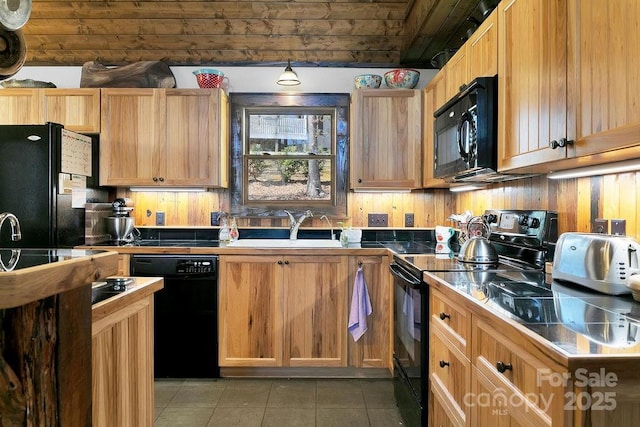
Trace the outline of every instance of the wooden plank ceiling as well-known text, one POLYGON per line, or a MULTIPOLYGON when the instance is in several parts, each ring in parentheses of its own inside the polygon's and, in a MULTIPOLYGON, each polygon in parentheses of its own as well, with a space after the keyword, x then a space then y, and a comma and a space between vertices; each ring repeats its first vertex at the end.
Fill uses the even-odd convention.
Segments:
POLYGON ((106 65, 118 65, 147 60, 161 60, 171 65, 281 65, 290 59, 294 66, 406 67, 431 68, 430 59, 443 48, 458 48, 462 43, 461 37, 470 25, 466 20, 471 14, 481 20, 479 0, 300 0, 234 1, 159 0, 151 1, 101 0, 56 1, 33 0, 30 19, 22 29, 27 45, 26 65, 81 65, 89 61, 97 61, 106 65))

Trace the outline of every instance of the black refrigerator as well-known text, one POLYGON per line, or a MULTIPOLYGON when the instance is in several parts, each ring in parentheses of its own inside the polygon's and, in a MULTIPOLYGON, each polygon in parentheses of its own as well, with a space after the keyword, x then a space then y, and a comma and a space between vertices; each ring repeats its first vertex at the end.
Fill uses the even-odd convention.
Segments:
POLYGON ((61 124, 47 123, 42 125, 0 125, 0 212, 12 212, 19 220, 22 237, 20 241, 12 242, 10 234, 11 228, 7 220, 0 231, 0 247, 11 248, 67 248, 84 244, 85 212, 84 207, 72 207, 72 194, 65 194, 60 186, 62 181, 68 183, 74 179, 86 182, 86 202, 107 202, 109 191, 97 188, 99 145, 98 135, 83 135, 68 131, 61 124))

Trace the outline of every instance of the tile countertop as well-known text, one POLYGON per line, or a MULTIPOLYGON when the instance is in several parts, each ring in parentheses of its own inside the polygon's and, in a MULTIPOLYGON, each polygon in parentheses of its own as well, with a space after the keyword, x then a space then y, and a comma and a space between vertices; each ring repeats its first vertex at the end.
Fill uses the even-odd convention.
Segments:
POLYGON ((631 357, 640 357, 640 304, 629 295, 613 296, 600 293, 572 284, 555 281, 546 287, 536 286, 529 286, 525 295, 517 297, 490 297, 492 292, 482 281, 460 280, 460 276, 455 273, 424 273, 465 297, 472 302, 473 306, 487 311, 488 315, 496 316, 511 324, 529 336, 533 336, 557 353, 560 359, 567 358, 571 359, 626 356, 631 357), (537 314, 525 320, 508 310, 509 306, 516 306, 520 303, 537 314))

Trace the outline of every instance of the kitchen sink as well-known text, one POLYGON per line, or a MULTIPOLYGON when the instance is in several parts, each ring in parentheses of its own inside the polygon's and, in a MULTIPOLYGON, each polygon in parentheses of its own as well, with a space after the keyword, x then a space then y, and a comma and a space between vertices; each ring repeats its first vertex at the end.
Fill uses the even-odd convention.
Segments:
POLYGON ((226 246, 232 248, 234 247, 239 248, 338 248, 342 247, 341 243, 337 240, 321 239, 299 239, 295 240, 285 239, 241 239, 227 244, 226 246))

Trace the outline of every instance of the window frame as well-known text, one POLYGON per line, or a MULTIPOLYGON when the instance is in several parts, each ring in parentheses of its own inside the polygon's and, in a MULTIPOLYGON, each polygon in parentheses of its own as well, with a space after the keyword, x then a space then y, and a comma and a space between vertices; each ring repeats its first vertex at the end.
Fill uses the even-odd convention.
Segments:
MULTIPOLYGON (((335 218, 347 218, 349 124, 350 94, 282 93, 230 93, 230 105, 231 128, 230 137, 230 180, 229 193, 230 205, 229 210, 232 216, 248 218, 283 217, 285 209, 293 211, 311 209, 315 215, 325 215, 335 218), (317 200, 289 201, 281 200, 271 200, 249 201, 245 185, 248 181, 247 158, 245 152, 248 148, 248 112, 263 111, 267 112, 282 111, 295 111, 296 106, 299 113, 308 114, 315 112, 325 114, 331 110, 333 116, 332 131, 333 135, 332 144, 334 152, 331 156, 325 155, 312 156, 317 160, 333 157, 332 184, 333 201, 317 200)), ((269 160, 276 160, 277 156, 269 156, 269 160)), ((295 158, 290 154, 281 158, 295 158)))
POLYGON ((329 107, 325 108, 315 107, 248 107, 243 109, 243 168, 243 205, 259 205, 268 204, 281 205, 285 208, 300 204, 304 204, 309 207, 317 207, 324 208, 328 203, 335 205, 336 195, 335 185, 336 179, 337 109, 329 107), (329 200, 303 200, 294 202, 289 200, 270 200, 264 201, 250 200, 248 192, 249 178, 249 171, 248 164, 251 159, 258 159, 267 161, 290 160, 329 160, 331 168, 331 190, 329 200), (331 117, 330 141, 330 154, 250 154, 250 115, 270 115, 302 115, 306 116, 318 114, 331 117), (295 114, 290 113, 295 109, 295 114))

